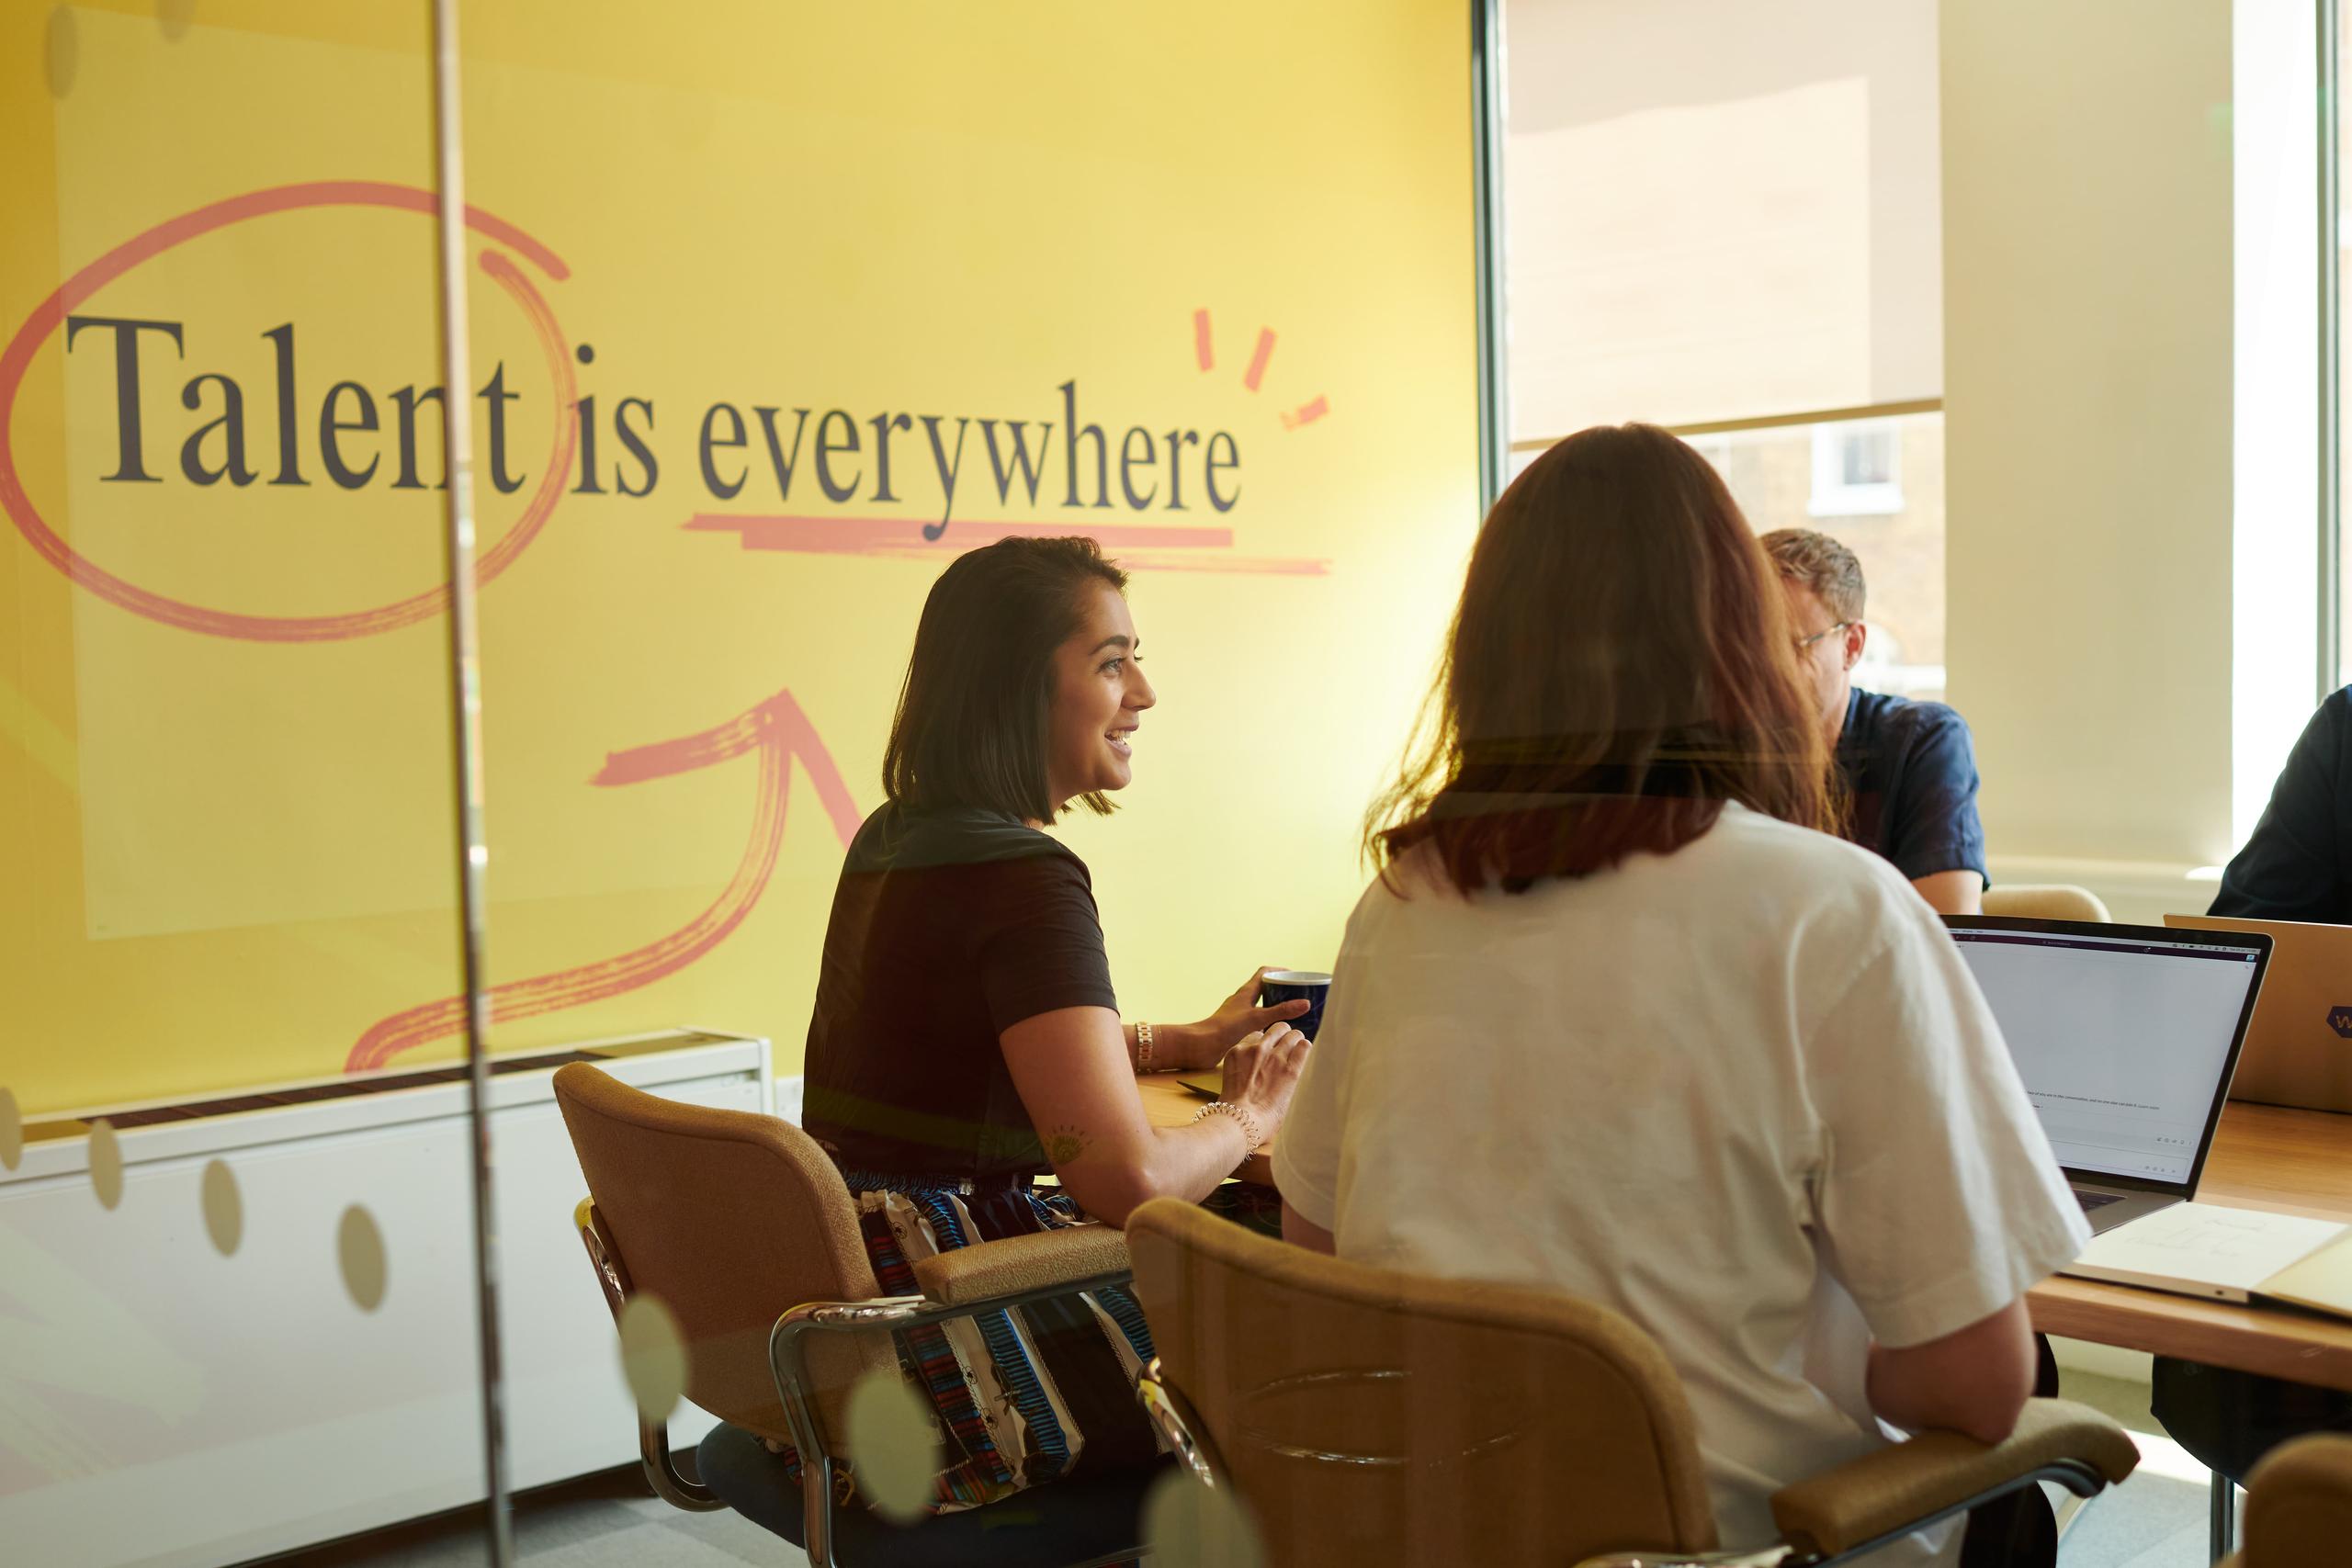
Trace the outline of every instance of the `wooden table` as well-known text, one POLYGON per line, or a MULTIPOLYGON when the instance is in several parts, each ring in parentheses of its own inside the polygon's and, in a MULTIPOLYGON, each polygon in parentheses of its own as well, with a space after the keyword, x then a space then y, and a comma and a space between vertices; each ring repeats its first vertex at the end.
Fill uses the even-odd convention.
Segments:
MULTIPOLYGON (((2045 1332, 2352 1392, 2352 1321, 2274 1305, 2241 1306, 2137 1288, 2054 1277, 2033 1289, 2028 1298, 2035 1327, 2045 1332)), ((2225 1110, 2196 1197, 2201 1201, 2352 1223, 2352 1116, 2233 1102, 2225 1110)))
MULTIPOLYGON (((2054 1277, 2031 1290, 2028 1298, 2035 1326, 2045 1332, 2352 1392, 2352 1321, 2272 1305, 2241 1306, 2137 1288, 2054 1277)), ((2352 1116, 2233 1102, 2225 1109, 2198 1194, 2201 1201, 2301 1214, 2352 1224, 2352 1116)), ((1188 1122, 1205 1100, 1178 1082, 1176 1074, 1153 1074, 1138 1079, 1148 1116, 1157 1127, 1188 1122)), ((1260 1151, 1237 1174, 1247 1180, 1272 1183, 1270 1151, 1260 1151)))
MULTIPOLYGON (((1189 1123, 1207 1100, 1182 1085, 1177 1073, 1159 1073, 1140 1077, 1137 1081, 1150 1124, 1160 1128, 1189 1123)), ((1271 1143, 1232 1173, 1242 1179, 1272 1186, 1271 1143)))

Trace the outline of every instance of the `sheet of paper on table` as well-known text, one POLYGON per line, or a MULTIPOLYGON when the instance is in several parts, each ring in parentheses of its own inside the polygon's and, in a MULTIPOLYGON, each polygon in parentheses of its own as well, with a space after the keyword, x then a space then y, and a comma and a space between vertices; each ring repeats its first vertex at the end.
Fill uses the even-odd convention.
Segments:
POLYGON ((2069 1275, 2231 1301, 2245 1301, 2250 1293, 2266 1291, 2271 1278, 2352 1232, 2341 1224, 2273 1213, 2193 1202, 2173 1205, 2093 1238, 2080 1257, 2060 1271, 2069 1275))

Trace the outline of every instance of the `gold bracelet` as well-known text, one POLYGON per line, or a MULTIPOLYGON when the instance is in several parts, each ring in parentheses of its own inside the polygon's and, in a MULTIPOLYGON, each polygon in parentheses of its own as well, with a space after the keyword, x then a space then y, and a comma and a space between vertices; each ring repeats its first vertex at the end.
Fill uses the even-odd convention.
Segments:
POLYGON ((1254 1116, 1242 1107, 1221 1099, 1209 1101, 1198 1110, 1193 1121, 1196 1123, 1213 1113, 1221 1113, 1234 1118, 1244 1132, 1248 1146, 1248 1155, 1254 1155, 1265 1143, 1254 1116))
POLYGON ((1135 1069, 1138 1076, 1154 1071, 1153 1059, 1155 1045, 1153 1027, 1150 1023, 1139 1021, 1135 1025, 1136 1041, 1135 1069))

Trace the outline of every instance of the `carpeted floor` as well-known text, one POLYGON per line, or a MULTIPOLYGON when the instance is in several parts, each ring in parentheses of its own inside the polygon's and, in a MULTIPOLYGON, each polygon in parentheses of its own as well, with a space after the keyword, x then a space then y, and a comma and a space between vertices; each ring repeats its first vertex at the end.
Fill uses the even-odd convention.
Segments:
POLYGON ((2142 1450, 2142 1464, 2127 1481, 2092 1502, 2066 1532, 2061 1543, 2060 1568, 2211 1568, 2208 1549, 2209 1491, 2205 1470, 2163 1433, 2148 1411, 2149 1385, 2067 1370, 2062 1376, 2061 1394, 2103 1411, 2132 1433, 2142 1450))

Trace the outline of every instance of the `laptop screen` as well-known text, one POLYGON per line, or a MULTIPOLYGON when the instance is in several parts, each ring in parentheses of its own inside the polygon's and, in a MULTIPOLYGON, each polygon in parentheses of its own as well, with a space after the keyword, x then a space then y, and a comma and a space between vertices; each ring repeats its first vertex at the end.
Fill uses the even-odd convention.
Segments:
POLYGON ((2199 1174, 2268 953, 2268 939, 2257 934, 2188 931, 2086 923, 1950 917, 1946 921, 1989 1004, 2061 1166, 2070 1172, 2186 1189, 2199 1174))

